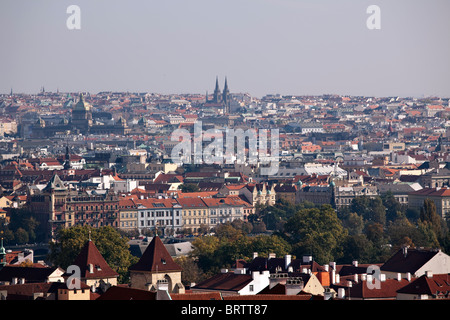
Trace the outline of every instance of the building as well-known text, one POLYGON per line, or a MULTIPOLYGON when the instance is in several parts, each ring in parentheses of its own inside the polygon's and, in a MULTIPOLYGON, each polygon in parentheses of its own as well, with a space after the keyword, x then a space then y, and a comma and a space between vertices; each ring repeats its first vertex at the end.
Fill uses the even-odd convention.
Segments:
POLYGON ((277 184, 274 189, 276 196, 276 200, 284 200, 293 204, 295 203, 296 197, 297 188, 296 185, 288 184, 277 184))
POLYGON ((399 289, 396 296, 397 300, 438 300, 443 299, 447 300, 450 299, 449 292, 450 294, 450 276, 448 273, 444 274, 434 274, 430 271, 427 271, 426 273, 418 278, 399 289))
MULTIPOLYGON (((105 260, 91 239, 89 239, 82 248, 80 252, 72 264, 72 265, 80 267, 80 281, 86 284, 91 291, 94 292, 98 290, 105 292, 108 287, 117 285, 117 279, 119 274, 110 267, 105 260)), ((66 274, 66 276, 70 276, 70 274, 66 274)))
POLYGON ((63 135, 72 134, 110 134, 125 135, 131 132, 131 130, 128 126, 126 121, 123 117, 119 117, 113 124, 104 124, 93 119, 93 106, 85 100, 84 96, 80 93, 78 102, 72 106, 71 120, 64 119, 56 123, 51 124, 40 118, 32 126, 31 131, 31 138, 48 138, 59 134, 63 135))
POLYGON ((174 199, 165 199, 150 198, 146 199, 136 199, 138 217, 137 220, 138 225, 137 228, 141 234, 144 229, 153 230, 161 233, 164 235, 175 235, 181 230, 182 224, 182 206, 174 199))
POLYGON ((120 230, 127 231, 132 231, 138 229, 138 207, 132 198, 130 199, 119 199, 119 217, 118 226, 120 230))
POLYGON ((54 238, 55 232, 59 227, 66 227, 67 219, 71 220, 70 211, 66 213, 66 202, 69 191, 57 174, 54 174, 45 187, 41 190, 28 196, 29 202, 29 207, 35 215, 37 220, 44 228, 47 237, 54 238))
POLYGON ((213 276, 212 277, 201 282, 192 287, 191 290, 194 293, 198 293, 219 292, 223 297, 235 295, 253 295, 258 293, 269 285, 269 271, 261 271, 263 272, 256 271, 246 275, 245 270, 238 269, 233 272, 229 272, 228 269, 223 269, 220 273, 213 276))
POLYGON ((209 227, 214 228, 218 224, 229 222, 236 220, 246 220, 247 216, 244 215, 244 212, 252 212, 253 206, 252 206, 238 196, 229 196, 227 197, 218 197, 206 198, 202 199, 207 206, 209 210, 209 227))
POLYGON ((69 192, 66 199, 65 204, 66 210, 65 214, 66 218, 66 222, 65 226, 68 227, 75 225, 89 225, 93 227, 110 226, 115 227, 119 227, 119 197, 111 190, 100 193, 95 191, 88 192, 82 190, 69 192))
POLYGON ((406 247, 404 247, 400 250, 384 263, 380 268, 381 273, 386 275, 386 278, 391 279, 395 279, 401 277, 405 278, 420 277, 429 271, 435 274, 450 274, 450 256, 449 256, 440 250, 413 249, 406 247))
POLYGON ((222 93, 219 86, 218 78, 216 76, 216 82, 215 87, 212 98, 210 100, 207 93, 206 95, 205 102, 205 107, 216 107, 222 110, 222 114, 226 115, 230 113, 230 109, 231 99, 230 92, 228 87, 227 78, 225 78, 225 80, 224 89, 222 93))
POLYGON ((419 210, 423 207, 425 199, 431 199, 435 205, 436 209, 436 213, 439 215, 445 220, 450 213, 450 188, 444 187, 446 188, 435 187, 437 188, 429 188, 427 187, 422 189, 408 193, 408 206, 411 208, 415 208, 419 210))
POLYGON ((183 229, 189 232, 195 233, 199 232, 201 227, 206 227, 209 231, 210 219, 209 214, 210 210, 206 203, 200 198, 187 198, 178 198, 177 201, 182 208, 182 221, 183 229))
POLYGON ((179 265, 175 263, 159 237, 155 236, 147 247, 139 261, 134 265, 129 268, 130 276, 130 284, 131 288, 140 289, 150 291, 156 291, 160 285, 166 285, 168 293, 184 293, 185 289, 181 281, 181 275, 182 269, 179 265))

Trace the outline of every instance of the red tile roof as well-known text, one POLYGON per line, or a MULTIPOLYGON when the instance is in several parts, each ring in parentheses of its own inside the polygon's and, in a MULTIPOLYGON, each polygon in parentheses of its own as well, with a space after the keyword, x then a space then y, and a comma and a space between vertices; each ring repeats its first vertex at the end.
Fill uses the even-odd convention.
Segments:
POLYGON ((86 243, 73 263, 73 265, 76 265, 80 267, 81 277, 87 279, 98 279, 107 278, 118 277, 118 273, 111 268, 107 263, 93 242, 90 240, 86 242, 86 243), (90 271, 90 265, 92 265, 92 269, 90 271))
POLYGON ((419 294, 438 295, 447 293, 447 298, 450 298, 448 295, 450 291, 450 274, 435 274, 431 277, 427 277, 427 275, 423 275, 410 283, 406 285, 397 291, 398 293, 413 294, 419 294))
POLYGON ((179 265, 175 263, 159 237, 155 236, 147 247, 145 251, 139 261, 134 265, 129 268, 130 271, 138 271, 161 272, 178 271, 182 271, 182 269, 179 265))

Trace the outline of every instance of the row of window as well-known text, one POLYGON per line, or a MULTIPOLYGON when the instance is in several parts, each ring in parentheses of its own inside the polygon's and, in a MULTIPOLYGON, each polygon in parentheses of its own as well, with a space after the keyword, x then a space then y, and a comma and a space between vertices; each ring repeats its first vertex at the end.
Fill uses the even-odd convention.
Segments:
MULTIPOLYGON (((155 225, 160 226, 173 226, 172 220, 157 220, 155 223, 155 220, 149 220, 145 221, 141 220, 139 225, 143 228, 146 227, 154 227, 155 225)), ((207 224, 207 219, 196 218, 194 219, 190 219, 186 220, 186 226, 193 225, 207 224)), ((122 221, 119 225, 123 228, 133 228, 137 227, 137 221, 122 221)), ((212 217, 210 220, 210 224, 214 225, 218 223, 224 223, 230 220, 223 218, 217 219, 212 217)), ((180 226, 180 220, 176 218, 175 222, 175 226, 180 226)))

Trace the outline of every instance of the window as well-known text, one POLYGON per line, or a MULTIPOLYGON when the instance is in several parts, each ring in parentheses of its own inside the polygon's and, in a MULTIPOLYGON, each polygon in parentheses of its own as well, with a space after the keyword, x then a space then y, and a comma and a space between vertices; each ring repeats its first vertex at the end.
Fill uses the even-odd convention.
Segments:
POLYGON ((254 291, 254 286, 253 285, 249 285, 249 291, 252 292, 254 291))

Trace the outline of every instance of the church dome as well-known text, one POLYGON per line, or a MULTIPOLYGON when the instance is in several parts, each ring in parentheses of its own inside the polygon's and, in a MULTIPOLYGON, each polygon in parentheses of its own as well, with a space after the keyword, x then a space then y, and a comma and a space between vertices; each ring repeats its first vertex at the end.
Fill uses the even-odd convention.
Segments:
POLYGON ((85 101, 83 96, 84 95, 80 94, 80 97, 78 102, 74 105, 73 110, 76 111, 89 111, 91 107, 90 104, 85 101))

